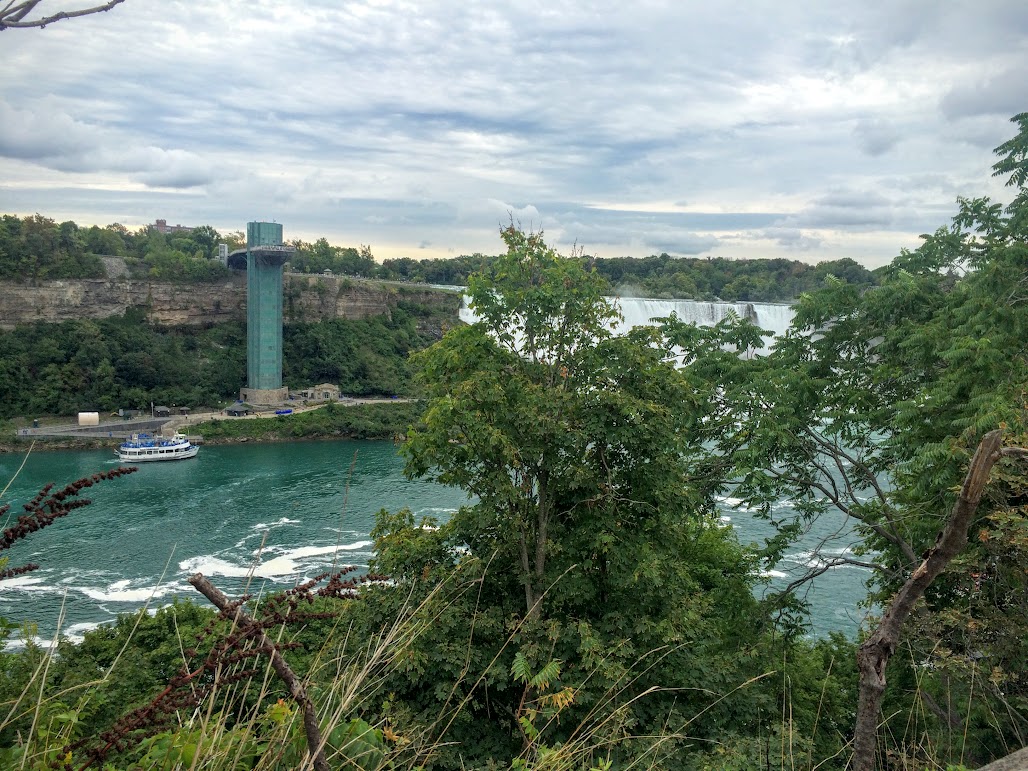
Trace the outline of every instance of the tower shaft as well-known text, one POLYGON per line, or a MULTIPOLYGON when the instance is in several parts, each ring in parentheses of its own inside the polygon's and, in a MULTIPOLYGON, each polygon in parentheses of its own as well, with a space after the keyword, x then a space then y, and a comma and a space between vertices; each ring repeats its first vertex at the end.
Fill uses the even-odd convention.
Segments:
POLYGON ((244 400, 257 403, 275 403, 285 399, 287 390, 282 385, 282 307, 283 265, 295 250, 282 244, 282 224, 250 221, 247 225, 247 387, 243 392, 244 400))

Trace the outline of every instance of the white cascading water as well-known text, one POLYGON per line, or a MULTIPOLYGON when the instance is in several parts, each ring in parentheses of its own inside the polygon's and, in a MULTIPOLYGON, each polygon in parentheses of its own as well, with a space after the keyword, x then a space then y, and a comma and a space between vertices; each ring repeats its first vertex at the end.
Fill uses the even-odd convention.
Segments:
MULTIPOLYGON (((637 326, 650 324, 653 318, 665 318, 674 313, 680 320, 702 326, 712 326, 725 318, 731 312, 752 322, 761 329, 772 332, 774 337, 785 333, 792 321, 794 314, 790 305, 747 302, 714 302, 691 300, 667 300, 636 298, 613 298, 618 304, 625 321, 619 326, 618 333, 637 326)), ((478 319, 467 304, 465 295, 459 318, 467 323, 473 323, 478 319)), ((763 347, 750 353, 763 354, 769 350, 774 339, 767 336, 763 347)))

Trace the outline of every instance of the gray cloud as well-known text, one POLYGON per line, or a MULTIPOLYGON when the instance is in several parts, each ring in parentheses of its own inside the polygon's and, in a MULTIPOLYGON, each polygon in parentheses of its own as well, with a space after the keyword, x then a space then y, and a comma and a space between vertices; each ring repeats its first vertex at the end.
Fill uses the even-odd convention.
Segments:
POLYGON ((879 156, 893 149, 903 137, 903 133, 896 127, 876 118, 866 118, 859 121, 855 129, 855 134, 864 152, 872 156, 879 156))
POLYGON ((998 115, 1004 117, 1009 117, 1024 110, 1028 102, 1028 63, 1019 63, 1019 65, 994 74, 990 73, 980 74, 975 78, 955 85, 947 91, 941 100, 940 107, 947 118, 954 119, 984 115, 998 115))
POLYGON ((794 215, 784 218, 779 224, 788 228, 800 227, 810 229, 817 228, 840 229, 890 229, 895 219, 895 204, 881 194, 871 191, 835 190, 820 196, 794 215))
POLYGON ((769 228, 755 233, 758 238, 772 240, 789 251, 808 252, 822 249, 825 245, 825 240, 819 236, 813 235, 801 229, 781 227, 783 228, 769 228))
POLYGON ((1021 2, 898 0, 888 3, 755 3, 740 14, 694 0, 627 5, 529 0, 515 6, 437 0, 413 5, 363 0, 225 0, 215 3, 166 0, 158 13, 144 0, 128 0, 112 12, 37 31, 5 33, 5 69, 29 75, 9 81, 0 103, 0 211, 47 213, 88 222, 142 224, 158 217, 234 230, 256 216, 284 222, 288 235, 374 245, 378 257, 498 251, 497 229, 512 217, 526 226, 543 227, 556 243, 606 255, 668 253, 785 256, 814 260, 848 256, 871 264, 888 258, 952 215, 956 194, 1009 194, 989 174, 992 147, 1010 136, 1009 115, 1025 108, 1027 7, 1021 2))

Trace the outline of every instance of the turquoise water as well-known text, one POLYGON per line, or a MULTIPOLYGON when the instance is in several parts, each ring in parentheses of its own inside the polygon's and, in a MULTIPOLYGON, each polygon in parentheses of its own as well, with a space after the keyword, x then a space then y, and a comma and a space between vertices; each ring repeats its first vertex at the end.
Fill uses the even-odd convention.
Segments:
MULTIPOLYGON (((7 553, 13 566, 35 561, 41 570, 0 583, 0 615, 12 621, 37 621, 41 637, 51 637, 58 627, 73 640, 98 624, 143 606, 159 607, 177 596, 197 597, 185 579, 201 571, 229 594, 282 589, 340 565, 366 566, 371 555, 369 535, 377 510, 408 507, 418 516, 446 517, 467 500, 459 490, 402 477, 402 462, 391 442, 327 442, 248 444, 202 447, 196 460, 144 465, 134 474, 90 488, 85 495, 92 503, 14 545, 7 553)), ((56 482, 58 486, 118 464, 111 451, 34 452, 1 501, 11 504, 11 520, 44 483, 56 482)), ((819 635, 837 629, 853 634, 862 615, 856 606, 863 596, 864 569, 846 567, 830 570, 808 591, 812 606, 812 631, 819 635)), ((772 585, 779 585, 810 564, 812 544, 841 528, 827 520, 771 574, 772 585)), ((723 513, 744 543, 761 538, 768 526, 723 500, 723 513)), ((0 480, 10 480, 23 456, 4 455, 0 457, 0 480)), ((851 548, 853 539, 845 527, 828 548, 838 553, 851 548)), ((783 501, 780 514, 790 507, 783 501)))

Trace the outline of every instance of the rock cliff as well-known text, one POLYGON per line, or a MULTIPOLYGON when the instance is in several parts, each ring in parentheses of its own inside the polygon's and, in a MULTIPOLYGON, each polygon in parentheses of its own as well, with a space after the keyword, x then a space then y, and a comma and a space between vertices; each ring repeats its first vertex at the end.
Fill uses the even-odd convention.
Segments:
MULTIPOLYGON (((71 319, 102 318, 121 314, 132 308, 144 309, 152 323, 164 325, 190 325, 209 324, 246 318, 246 274, 239 273, 218 284, 178 284, 124 279, 66 280, 42 281, 34 285, 0 282, 0 329, 13 329, 18 323, 57 322, 71 319)), ((285 321, 315 322, 337 317, 356 319, 391 313, 400 303, 409 303, 433 308, 457 318, 460 302, 459 294, 422 286, 339 277, 288 274, 284 277, 283 310, 285 321)))

